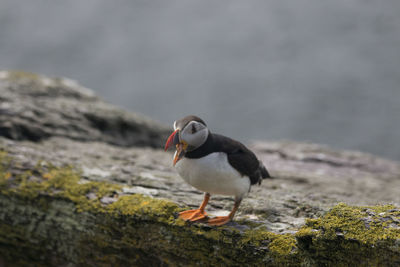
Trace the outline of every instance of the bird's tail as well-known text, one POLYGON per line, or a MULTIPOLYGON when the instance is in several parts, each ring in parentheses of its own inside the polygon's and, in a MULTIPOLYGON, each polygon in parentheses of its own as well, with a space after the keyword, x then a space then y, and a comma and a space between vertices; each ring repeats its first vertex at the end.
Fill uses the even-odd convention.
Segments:
POLYGON ((273 178, 269 173, 261 161, 260 162, 260 168, 259 166, 260 170, 262 179, 273 179, 273 178))

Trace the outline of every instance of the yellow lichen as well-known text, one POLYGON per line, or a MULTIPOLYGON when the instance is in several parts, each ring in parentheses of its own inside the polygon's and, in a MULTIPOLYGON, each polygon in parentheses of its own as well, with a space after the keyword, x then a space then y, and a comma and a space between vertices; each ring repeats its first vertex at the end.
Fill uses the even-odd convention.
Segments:
POLYGON ((81 177, 80 173, 75 170, 71 166, 57 167, 48 164, 46 168, 41 166, 40 162, 35 166, 33 170, 26 171, 10 179, 8 173, 3 170, 10 161, 7 161, 4 153, 0 155, 2 170, 0 170, 0 183, 3 187, 2 194, 14 194, 23 198, 32 199, 36 198, 41 195, 49 195, 68 199, 76 204, 77 211, 87 211, 91 210, 96 212, 103 211, 104 208, 100 201, 102 197, 110 195, 121 189, 121 186, 114 184, 103 182, 92 181, 84 183, 80 183, 81 177), (91 193, 95 194, 95 198, 88 199, 87 194, 91 193))
POLYGON ((353 265, 357 262, 362 265, 377 266, 391 265, 392 263, 400 261, 400 249, 399 245, 400 235, 400 228, 392 225, 395 224, 394 218, 400 215, 400 211, 394 206, 390 205, 366 206, 363 207, 351 206, 341 203, 334 207, 322 217, 317 219, 310 219, 306 221, 306 225, 301 228, 295 235, 298 240, 298 245, 304 258, 308 258, 312 261, 314 265, 341 265, 346 266, 353 265))
POLYGON ((373 244, 380 240, 395 239, 400 239, 400 229, 387 227, 392 221, 391 216, 398 216, 400 213, 399 211, 393 212, 389 212, 390 210, 394 210, 396 206, 390 205, 366 206, 359 207, 349 206, 343 203, 340 203, 329 211, 324 217, 317 219, 310 219, 306 221, 306 226, 301 229, 302 234, 313 229, 322 230, 324 231, 319 231, 319 235, 323 235, 325 238, 336 239, 338 235, 348 239, 355 239, 366 244, 373 244), (388 218, 384 220, 380 218, 388 218))
POLYGON ((293 235, 289 234, 279 234, 273 233, 264 228, 260 228, 256 229, 252 229, 245 231, 245 232, 241 241, 243 243, 249 243, 255 246, 261 246, 263 242, 266 242, 270 251, 276 254, 281 255, 287 255, 296 248, 296 240, 293 235))
POLYGON ((50 173, 46 173, 41 176, 45 179, 49 179, 53 178, 51 174, 50 173))
POLYGON ((0 188, 8 183, 8 181, 11 177, 11 173, 8 170, 8 168, 10 164, 11 159, 7 154, 7 152, 0 150, 0 188))
POLYGON ((144 219, 166 222, 171 223, 175 221, 174 214, 180 210, 178 206, 174 203, 169 201, 159 199, 155 199, 141 195, 137 194, 133 195, 123 196, 119 197, 117 201, 107 206, 107 210, 113 214, 117 215, 132 216, 139 216, 144 219))
POLYGON ((313 229, 312 229, 309 227, 302 227, 304 228, 300 228, 295 234, 295 236, 299 238, 300 237, 309 236, 313 235, 313 229))
POLYGON ((268 247, 272 252, 281 255, 287 255, 291 253, 296 247, 296 240, 292 234, 277 234, 272 240, 269 246, 268 247))

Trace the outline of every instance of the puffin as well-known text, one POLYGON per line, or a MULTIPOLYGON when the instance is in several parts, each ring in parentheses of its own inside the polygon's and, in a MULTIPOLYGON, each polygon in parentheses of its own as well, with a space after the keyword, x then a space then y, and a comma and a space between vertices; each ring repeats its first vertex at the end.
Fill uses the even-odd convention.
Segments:
POLYGON ((210 132, 205 122, 200 118, 194 115, 190 115, 175 121, 173 125, 174 130, 167 140, 165 146, 165 152, 174 145, 176 149, 173 159, 173 163, 179 175, 189 184, 199 190, 204 192, 204 198, 199 208, 185 211, 179 213, 179 217, 186 221, 195 222, 201 221, 213 226, 221 226, 231 221, 236 213, 243 198, 250 190, 251 185, 261 184, 262 180, 268 178, 272 178, 262 162, 258 159, 254 153, 241 143, 228 137, 210 132), (209 218, 205 210, 211 195, 221 195, 234 196, 234 206, 228 216, 220 216, 209 218))

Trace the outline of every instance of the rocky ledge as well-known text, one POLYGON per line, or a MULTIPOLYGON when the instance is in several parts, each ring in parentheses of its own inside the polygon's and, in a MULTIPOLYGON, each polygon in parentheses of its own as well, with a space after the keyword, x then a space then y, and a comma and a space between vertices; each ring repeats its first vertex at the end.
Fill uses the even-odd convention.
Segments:
MULTIPOLYGON (((202 194, 183 182, 171 167, 171 155, 161 149, 168 133, 168 128, 140 115, 127 112, 103 102, 90 91, 67 79, 53 78, 22 72, 0 72, 0 263, 11 265, 45 265, 64 266, 87 265, 102 266, 181 265, 278 266, 365 265, 394 266, 400 264, 400 163, 358 152, 334 150, 325 146, 290 142, 255 142, 250 145, 275 178, 253 187, 248 197, 243 201, 235 221, 221 227, 210 227, 201 223, 189 224, 177 218, 177 213, 189 207, 197 207, 202 199, 202 194)), ((228 213, 234 202, 230 197, 213 196, 207 209, 210 214, 228 213)))

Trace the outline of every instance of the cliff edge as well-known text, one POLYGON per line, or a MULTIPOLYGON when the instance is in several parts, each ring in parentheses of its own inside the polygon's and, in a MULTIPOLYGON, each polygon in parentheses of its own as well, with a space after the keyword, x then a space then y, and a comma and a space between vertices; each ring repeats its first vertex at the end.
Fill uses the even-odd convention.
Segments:
MULTIPOLYGON (((255 186, 244 200, 234 221, 222 227, 210 227, 201 223, 191 224, 176 218, 179 211, 200 205, 202 194, 181 180, 172 167, 172 154, 161 150, 170 129, 146 117, 125 111, 104 102, 91 91, 68 79, 47 77, 31 73, 2 71, 0 78, 0 264, 23 266, 34 265, 73 266, 87 265, 102 266, 184 266, 199 265, 260 266, 305 265, 310 266, 365 265, 394 266, 400 264, 400 163, 359 152, 336 150, 321 145, 290 142, 255 142, 249 145, 276 179, 264 181, 261 186, 255 186)), ((227 214, 234 202, 230 197, 213 196, 208 207, 209 214, 219 215, 223 209, 227 214)))

